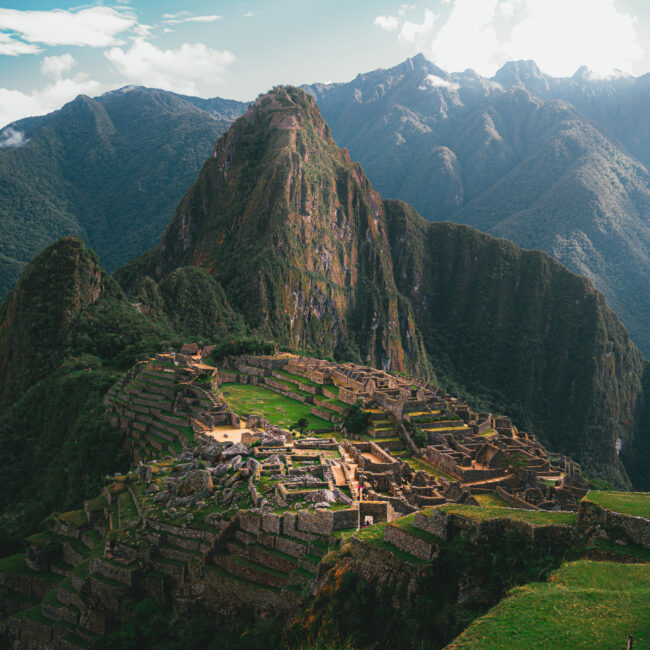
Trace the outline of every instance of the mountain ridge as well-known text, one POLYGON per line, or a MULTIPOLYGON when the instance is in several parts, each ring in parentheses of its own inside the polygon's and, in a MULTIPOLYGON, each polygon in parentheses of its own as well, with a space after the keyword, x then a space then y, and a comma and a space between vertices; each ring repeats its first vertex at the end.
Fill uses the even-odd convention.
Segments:
POLYGON ((17 121, 8 126, 23 135, 22 146, 0 149, 0 277, 0 299, 4 298, 26 264, 39 250, 60 237, 68 235, 81 237, 98 252, 103 263, 110 271, 149 247, 162 232, 178 201, 209 153, 214 141, 227 127, 234 116, 244 111, 247 104, 217 98, 204 100, 138 87, 130 87, 93 98, 82 95, 51 114, 17 121))
MULTIPOLYGON (((613 119, 601 122, 596 111, 588 112, 585 103, 570 104, 573 95, 561 88, 581 88, 585 98, 594 87, 603 95, 612 87, 620 89, 609 93, 611 106, 634 87, 638 101, 644 101, 644 78, 606 81, 555 80, 542 74, 534 63, 508 63, 490 80, 470 71, 448 74, 420 55, 388 70, 375 70, 344 84, 302 86, 314 95, 338 143, 349 148, 353 158, 358 159, 383 196, 406 200, 431 221, 449 220, 465 223, 528 248, 541 248, 578 273, 588 276, 606 296, 646 355, 650 351, 649 298, 643 289, 650 275, 650 176, 641 156, 635 159, 629 139, 612 128, 613 119)), ((624 120, 631 133, 640 123, 637 152, 642 148, 644 120, 624 120)))

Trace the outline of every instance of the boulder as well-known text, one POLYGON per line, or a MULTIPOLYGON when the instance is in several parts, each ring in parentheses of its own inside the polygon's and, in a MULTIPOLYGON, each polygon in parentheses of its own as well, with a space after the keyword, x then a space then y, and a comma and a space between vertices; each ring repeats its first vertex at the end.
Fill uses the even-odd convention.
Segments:
POLYGON ((191 496, 201 491, 207 491, 210 495, 214 488, 214 486, 211 474, 207 470, 197 469, 193 469, 188 472, 178 487, 178 495, 180 498, 191 496))
POLYGON ((247 446, 240 442, 235 444, 228 448, 223 451, 223 456, 225 459, 229 459, 239 455, 249 456, 249 450, 247 446))
POLYGON ((305 500, 312 503, 318 503, 325 502, 329 504, 336 503, 337 497, 333 491, 324 489, 311 491, 306 495, 305 500))
POLYGON ((235 471, 237 471, 243 464, 243 460, 241 455, 237 455, 230 460, 229 467, 230 467, 235 471))
POLYGON ((254 475, 259 467, 260 467, 260 463, 255 458, 249 457, 246 464, 246 467, 249 471, 251 475, 254 475))
POLYGON ((336 497, 339 502, 347 505, 351 505, 353 502, 353 500, 345 494, 338 488, 334 488, 334 493, 336 497))

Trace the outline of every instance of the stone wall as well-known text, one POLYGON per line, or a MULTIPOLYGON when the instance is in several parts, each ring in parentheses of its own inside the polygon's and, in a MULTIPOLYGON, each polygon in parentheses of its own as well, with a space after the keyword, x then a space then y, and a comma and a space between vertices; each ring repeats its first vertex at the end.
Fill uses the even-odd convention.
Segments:
POLYGON ((394 525, 389 524, 385 527, 384 536, 384 540, 389 543, 417 558, 424 560, 430 560, 436 549, 434 545, 418 537, 413 536, 394 525))
POLYGON ((577 526, 580 531, 587 531, 599 526, 612 539, 639 545, 650 550, 650 519, 611 511, 599 505, 584 499, 579 503, 577 526))

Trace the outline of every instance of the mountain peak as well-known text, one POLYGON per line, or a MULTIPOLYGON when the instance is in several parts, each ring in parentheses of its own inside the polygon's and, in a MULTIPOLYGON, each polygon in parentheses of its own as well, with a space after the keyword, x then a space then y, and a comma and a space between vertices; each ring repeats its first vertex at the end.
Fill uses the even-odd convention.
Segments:
POLYGON ((524 88, 535 94, 539 94, 543 96, 548 90, 548 81, 545 74, 543 74, 535 62, 531 60, 509 61, 497 71, 493 79, 502 85, 505 89, 520 88, 524 88))

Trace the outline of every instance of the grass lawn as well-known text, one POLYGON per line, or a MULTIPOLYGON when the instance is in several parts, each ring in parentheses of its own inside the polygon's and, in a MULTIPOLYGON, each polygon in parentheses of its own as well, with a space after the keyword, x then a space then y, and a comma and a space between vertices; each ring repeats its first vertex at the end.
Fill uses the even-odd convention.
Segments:
POLYGON ((444 471, 421 459, 414 458, 409 455, 405 455, 400 458, 405 461, 416 471, 422 470, 434 476, 446 479, 452 481, 456 481, 456 479, 444 471))
POLYGON ((609 510, 629 515, 650 518, 650 492, 625 492, 603 491, 591 491, 586 495, 585 500, 592 502, 609 510))
POLYGON ((439 507, 441 512, 461 515, 477 521, 499 518, 507 518, 515 520, 525 521, 534 525, 575 525, 576 517, 576 513, 570 512, 538 511, 517 509, 501 507, 480 507, 467 505, 451 504, 446 504, 439 507))
POLYGON ((647 612, 650 599, 650 564, 625 564, 584 560, 566 564, 552 574, 547 583, 532 583, 515 589, 495 607, 476 621, 448 648, 457 650, 463 648, 567 648, 614 649, 626 647, 628 634, 634 635, 634 648, 650 648, 650 617, 647 612))
POLYGON ((261 415, 273 424, 286 428, 297 422, 300 418, 305 417, 309 422, 309 428, 317 429, 331 427, 331 423, 310 413, 311 406, 281 395, 257 385, 224 383, 222 387, 225 399, 234 411, 240 415, 255 414, 261 415))
POLYGON ((484 494, 479 494, 473 495, 478 502, 480 506, 502 507, 509 508, 510 504, 496 494, 492 493, 488 493, 484 494))

